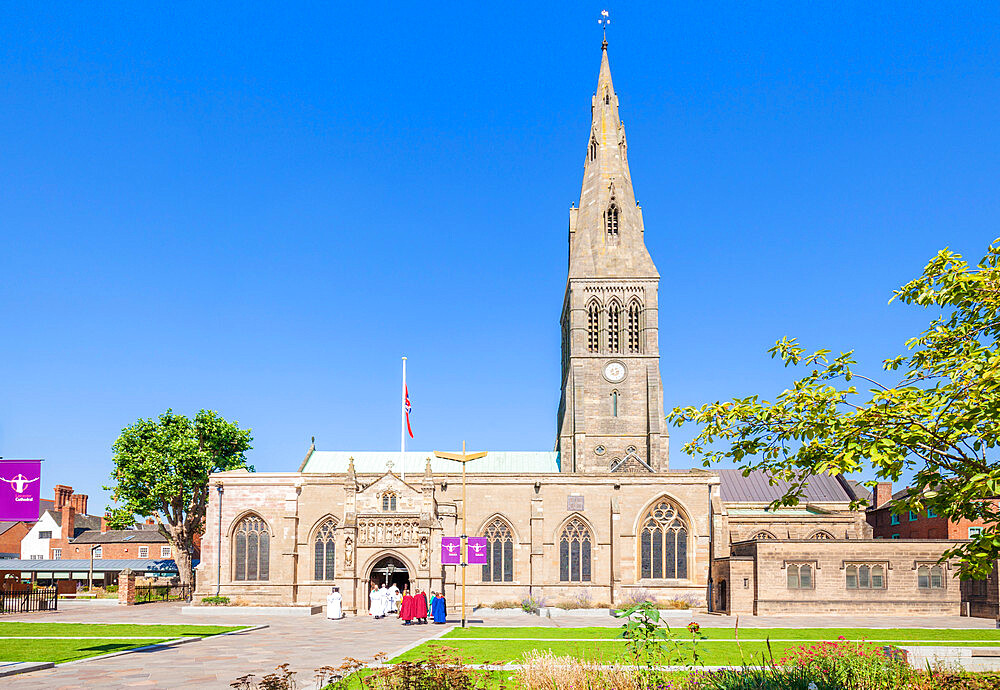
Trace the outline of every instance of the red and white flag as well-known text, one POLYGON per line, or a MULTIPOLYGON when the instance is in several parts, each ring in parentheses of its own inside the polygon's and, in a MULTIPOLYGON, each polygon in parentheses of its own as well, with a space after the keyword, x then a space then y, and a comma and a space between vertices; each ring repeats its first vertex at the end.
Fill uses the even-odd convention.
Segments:
POLYGON ((411 403, 408 394, 408 387, 407 388, 404 383, 404 408, 407 432, 409 433, 410 438, 413 438, 413 434, 410 423, 411 403))

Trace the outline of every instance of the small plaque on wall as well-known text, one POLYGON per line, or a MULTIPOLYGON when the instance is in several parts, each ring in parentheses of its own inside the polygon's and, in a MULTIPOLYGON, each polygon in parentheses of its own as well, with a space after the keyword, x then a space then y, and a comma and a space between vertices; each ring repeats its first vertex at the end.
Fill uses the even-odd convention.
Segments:
POLYGON ((584 496, 580 495, 570 495, 567 499, 567 511, 584 511, 584 496))

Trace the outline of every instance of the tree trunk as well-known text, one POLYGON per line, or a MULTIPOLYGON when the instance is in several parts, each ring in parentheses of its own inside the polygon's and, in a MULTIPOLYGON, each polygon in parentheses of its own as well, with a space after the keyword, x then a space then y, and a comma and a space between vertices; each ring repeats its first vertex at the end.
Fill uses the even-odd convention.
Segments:
POLYGON ((187 538, 182 528, 169 526, 170 538, 169 540, 173 546, 174 558, 182 585, 193 585, 193 572, 191 555, 193 548, 192 540, 187 538))

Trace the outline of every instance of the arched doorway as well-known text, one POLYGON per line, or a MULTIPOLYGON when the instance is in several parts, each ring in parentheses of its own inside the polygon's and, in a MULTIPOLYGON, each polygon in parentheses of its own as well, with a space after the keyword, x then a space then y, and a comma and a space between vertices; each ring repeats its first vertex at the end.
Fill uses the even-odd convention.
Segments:
POLYGON ((383 583, 388 587, 395 583, 402 592, 409 583, 410 577, 406 563, 393 556, 386 556, 375 561, 369 572, 368 579, 369 589, 372 583, 380 587, 383 583))

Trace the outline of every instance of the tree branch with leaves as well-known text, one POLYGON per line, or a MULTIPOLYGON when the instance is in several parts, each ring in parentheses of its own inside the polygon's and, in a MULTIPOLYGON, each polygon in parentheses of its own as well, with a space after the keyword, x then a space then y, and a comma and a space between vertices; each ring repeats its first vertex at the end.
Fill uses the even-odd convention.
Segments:
POLYGON ((674 409, 668 419, 678 426, 690 423, 701 426, 698 435, 683 447, 684 453, 701 458, 705 466, 732 460, 745 471, 762 470, 791 484, 788 490, 772 507, 795 505, 802 499, 809 477, 819 474, 846 475, 873 470, 877 480, 899 481, 904 474, 913 473, 912 490, 892 506, 897 513, 929 509, 952 520, 984 520, 988 526, 971 541, 949 550, 944 557, 960 559, 960 577, 986 578, 1000 552, 997 498, 1000 494, 1000 467, 996 450, 1000 431, 1000 246, 998 239, 975 267, 945 248, 926 265, 922 275, 895 291, 892 300, 932 310, 937 314, 923 332, 905 342, 908 353, 883 361, 884 381, 860 374, 851 351, 833 357, 830 350, 807 351, 794 339, 782 338, 768 352, 787 366, 809 370, 771 402, 756 396, 674 409))

